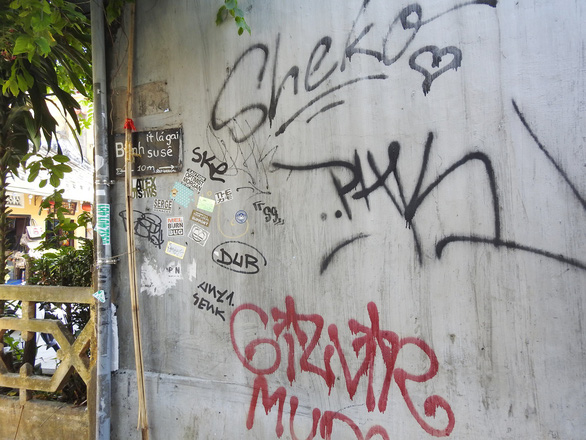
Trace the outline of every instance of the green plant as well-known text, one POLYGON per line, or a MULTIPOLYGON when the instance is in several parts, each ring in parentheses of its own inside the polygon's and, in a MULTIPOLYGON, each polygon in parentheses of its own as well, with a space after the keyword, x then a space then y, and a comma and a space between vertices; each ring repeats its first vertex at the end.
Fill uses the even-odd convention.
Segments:
MULTIPOLYGON (((39 154, 41 146, 41 139, 45 140, 48 151, 52 151, 52 145, 57 129, 57 123, 50 110, 52 105, 65 116, 68 124, 74 133, 79 133, 81 128, 76 111, 81 107, 72 95, 76 91, 85 96, 91 96, 91 36, 88 19, 81 12, 75 2, 63 0, 0 0, 0 223, 0 283, 4 283, 4 276, 6 272, 7 230, 6 224, 9 211, 6 205, 6 186, 8 173, 18 175, 22 165, 30 158, 27 153, 39 154)), ((50 183, 56 183, 58 175, 64 171, 63 162, 54 165, 50 183)), ((38 168, 47 167, 42 162, 45 158, 37 158, 38 168)), ((57 142, 57 154, 62 153, 57 142)))
POLYGON ((79 215, 76 220, 65 216, 70 213, 63 205, 63 190, 55 190, 52 195, 43 200, 40 206, 40 211, 47 209, 49 213, 47 214, 46 219, 47 224, 51 225, 50 228, 46 229, 42 236, 42 240, 38 250, 58 250, 68 243, 72 240, 76 239, 83 243, 87 240, 85 237, 79 237, 75 236, 75 231, 79 228, 86 228, 92 221, 92 215, 88 212, 84 212, 79 215))
POLYGON ((3 344, 8 347, 11 354, 11 363, 13 368, 14 364, 20 364, 22 360, 24 353, 24 349, 23 344, 21 339, 18 339, 11 336, 12 333, 7 332, 3 338, 3 344))
MULTIPOLYGON (((14 332, 10 330, 6 330, 0 334, 2 337, 0 341, 7 348, 6 353, 3 348, 0 354, 4 363, 10 372, 17 372, 20 365, 22 365, 25 354, 24 344, 21 338, 15 337, 14 332)), ((14 316, 21 307, 21 303, 18 301, 6 301, 3 315, 8 316, 14 316)), ((11 395, 16 395, 15 391, 8 388, 0 388, 3 393, 7 393, 11 395)))
POLYGON ((246 22, 243 11, 239 8, 237 0, 225 0, 224 4, 219 9, 216 16, 216 24, 220 25, 230 17, 234 18, 237 29, 238 35, 242 35, 245 30, 251 35, 251 30, 249 26, 246 22))
POLYGON ((33 258, 27 257, 27 283, 34 285, 87 286, 92 286, 93 250, 93 241, 88 239, 80 239, 81 245, 79 249, 75 249, 71 247, 61 247, 60 249, 43 254, 41 258, 33 258))

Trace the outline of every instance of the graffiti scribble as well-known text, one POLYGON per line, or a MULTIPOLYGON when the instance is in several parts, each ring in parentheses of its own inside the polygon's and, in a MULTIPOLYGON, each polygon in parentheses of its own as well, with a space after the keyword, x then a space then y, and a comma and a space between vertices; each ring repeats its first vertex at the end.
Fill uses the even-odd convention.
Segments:
MULTIPOLYGON (((163 236, 162 223, 161 219, 158 215, 150 213, 144 213, 133 209, 134 223, 134 234, 140 237, 145 238, 151 243, 160 249, 164 241, 163 236)), ((126 210, 122 210, 119 215, 123 220, 125 231, 126 229, 126 210)))
MULTIPOLYGON (((351 344, 357 358, 363 359, 354 375, 350 370, 350 363, 338 335, 338 327, 334 324, 328 325, 327 332, 330 341, 325 343, 323 363, 318 364, 314 350, 323 344, 324 317, 317 314, 301 314, 297 312, 294 299, 288 295, 285 300, 285 310, 273 308, 270 315, 273 320, 272 331, 275 338, 258 338, 249 342, 241 349, 241 335, 237 335, 236 324, 242 313, 252 313, 260 320, 259 325, 266 328, 269 322, 269 315, 261 308, 253 304, 243 304, 235 309, 230 319, 230 330, 234 352, 244 367, 256 375, 253 388, 246 426, 250 430, 254 425, 255 412, 259 395, 267 415, 273 406, 278 405, 276 433, 280 438, 284 430, 282 420, 287 391, 282 385, 270 396, 267 378, 278 370, 282 362, 286 368, 287 378, 292 385, 296 379, 298 371, 313 374, 325 382, 330 391, 337 384, 336 377, 341 376, 350 400, 354 400, 361 380, 366 377, 367 383, 365 404, 369 412, 377 410, 382 413, 386 411, 392 382, 396 383, 410 412, 424 431, 433 436, 441 437, 450 435, 455 425, 455 416, 450 404, 440 395, 431 395, 424 400, 423 409, 425 416, 435 418, 440 410, 445 413, 446 425, 442 428, 435 428, 424 418, 412 399, 414 384, 428 382, 436 376, 439 370, 439 361, 434 351, 426 342, 416 337, 400 337, 397 333, 381 329, 379 313, 376 303, 370 302, 367 306, 370 324, 362 324, 353 318, 348 321, 348 328, 355 337, 351 344), (427 370, 419 375, 395 366, 401 350, 409 345, 425 355, 427 370), (383 382, 378 397, 375 392, 374 371, 378 354, 385 369, 383 382), (274 352, 273 363, 266 366, 266 356, 254 356, 258 353, 266 353, 266 349, 274 352), (278 342, 281 335, 285 342, 287 353, 283 353, 278 342), (335 365, 339 365, 342 370, 342 375, 334 372, 335 365), (255 361, 262 358, 259 366, 255 361), (300 351, 301 357, 295 356, 300 351)), ((360 429, 350 418, 338 412, 326 411, 322 412, 316 408, 313 412, 313 429, 315 433, 321 416, 320 428, 323 438, 330 438, 334 419, 344 423, 353 429, 357 439, 364 439, 360 429)), ((389 438, 385 428, 375 424, 368 432, 366 438, 376 432, 384 438, 389 438)), ((291 428, 298 403, 297 396, 290 396, 291 428)), ((296 438, 292 429, 292 437, 296 438)))
MULTIPOLYGON (((491 159, 486 153, 475 151, 468 153, 449 167, 424 188, 423 184, 434 139, 433 133, 429 132, 424 147, 421 165, 415 188, 412 194, 407 195, 398 167, 398 160, 401 146, 395 140, 388 145, 388 164, 382 173, 370 150, 367 154, 367 162, 376 179, 372 185, 367 186, 364 179, 362 163, 358 153, 355 149, 353 161, 335 160, 312 164, 300 165, 293 165, 276 162, 272 163, 276 168, 291 171, 305 171, 323 169, 329 170, 335 190, 349 219, 352 219, 352 213, 347 196, 352 193, 351 198, 355 200, 364 200, 366 207, 370 209, 369 195, 380 188, 384 189, 396 211, 405 219, 407 225, 412 231, 418 261, 422 264, 422 253, 420 239, 417 232, 415 221, 416 214, 433 190, 439 187, 448 176, 462 167, 478 161, 482 164, 491 194, 491 212, 493 228, 493 235, 483 236, 475 234, 465 235, 448 235, 437 242, 435 248, 437 258, 441 258, 444 249, 448 244, 459 242, 478 244, 490 244, 496 247, 532 253, 586 270, 585 261, 502 238, 499 197, 496 177, 491 159), (337 169, 343 169, 350 171, 352 178, 346 183, 342 183, 333 171, 337 169), (398 193, 394 193, 386 183, 389 178, 394 179, 398 193)), ((569 186, 582 207, 586 210, 586 202, 576 186, 547 151, 538 139, 519 110, 517 104, 513 101, 514 108, 524 126, 551 163, 569 186)), ((321 274, 325 270, 322 263, 321 274)))

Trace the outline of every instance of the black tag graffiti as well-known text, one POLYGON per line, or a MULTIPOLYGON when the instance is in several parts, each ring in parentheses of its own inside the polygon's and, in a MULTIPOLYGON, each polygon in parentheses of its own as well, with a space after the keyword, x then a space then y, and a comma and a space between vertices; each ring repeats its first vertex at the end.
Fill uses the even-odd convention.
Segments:
MULTIPOLYGON (((395 140, 388 145, 388 164, 382 173, 371 152, 367 151, 367 162, 376 179, 372 185, 367 186, 364 179, 362 164, 357 151, 355 151, 353 161, 335 160, 315 164, 301 165, 292 165, 276 162, 272 163, 276 168, 292 171, 304 171, 320 169, 329 169, 334 187, 345 211, 349 219, 352 219, 352 212, 347 197, 351 192, 353 200, 364 200, 366 207, 370 209, 369 195, 380 188, 385 191, 395 209, 406 220, 406 226, 411 229, 415 244, 415 249, 419 262, 423 263, 420 239, 415 224, 415 217, 419 208, 435 188, 441 185, 444 179, 460 168, 480 161, 487 178, 491 196, 491 209, 493 228, 493 235, 483 236, 475 234, 465 235, 449 235, 437 241, 435 248, 437 258, 441 258, 442 252, 448 244, 459 242, 494 245, 495 247, 527 252, 539 255, 586 270, 586 262, 560 254, 553 253, 537 247, 529 246, 509 240, 505 240, 502 236, 499 197, 495 172, 490 157, 485 153, 478 151, 470 152, 454 163, 441 173, 427 186, 423 185, 434 137, 433 133, 429 132, 424 147, 421 165, 415 188, 411 194, 407 194, 397 166, 401 146, 395 140), (348 183, 343 184, 333 171, 339 167, 350 171, 352 177, 348 183), (392 176, 398 189, 394 193, 386 182, 392 176)), ((543 146, 526 121, 515 101, 512 101, 514 109, 525 128, 554 167, 558 174, 563 177, 582 207, 586 212, 586 200, 579 192, 576 186, 543 146)), ((327 268, 334 254, 345 246, 368 236, 362 233, 337 246, 322 259, 321 273, 327 268)))
MULTIPOLYGON (((402 57, 413 43, 420 29, 447 14, 462 8, 477 5, 496 7, 498 0, 474 0, 458 4, 428 19, 423 20, 423 7, 417 3, 407 5, 388 23, 383 15, 379 18, 383 23, 372 22, 361 25, 361 20, 370 4, 370 0, 364 0, 348 34, 344 51, 340 59, 330 52, 335 45, 331 36, 324 36, 317 41, 305 64, 292 65, 281 78, 276 73, 284 70, 279 66, 280 35, 276 36, 273 50, 263 43, 251 45, 235 61, 218 94, 211 112, 210 125, 215 132, 227 128, 233 140, 238 143, 245 142, 267 123, 272 127, 280 113, 279 102, 282 94, 286 89, 295 95, 302 94, 307 97, 307 102, 291 114, 284 115, 282 123, 275 125, 275 138, 284 133, 290 124, 313 108, 313 113, 306 118, 307 124, 320 114, 344 104, 346 100, 331 98, 335 92, 363 81, 386 80, 389 76, 385 73, 375 72, 359 77, 347 78, 346 67, 355 55, 372 57, 385 67, 391 66, 402 57), (256 97, 231 114, 222 114, 225 91, 235 82, 260 91, 256 97), (375 29, 383 29, 384 37, 380 40, 371 37, 370 41, 383 41, 369 46, 365 37, 375 29), (270 97, 261 92, 263 82, 269 82, 271 89, 270 97), (400 48, 392 52, 390 42, 398 42, 400 48), (322 103, 330 97, 332 102, 322 103), (272 66, 269 61, 272 55, 272 66)), ((410 67, 424 76, 423 87, 424 94, 429 93, 432 83, 441 75, 460 66, 462 59, 462 52, 454 46, 440 48, 430 44, 412 52, 409 61, 410 67), (432 55, 431 65, 426 66, 420 56, 426 52, 432 55), (444 57, 450 58, 446 65, 441 65, 444 57)), ((206 163, 215 173, 222 174, 219 166, 210 166, 210 158, 206 163)), ((204 159, 201 153, 197 162, 204 159)))
POLYGON ((203 282, 198 285, 198 288, 211 297, 209 300, 199 296, 197 291, 193 296, 194 298, 194 305, 199 309, 208 311, 215 316, 219 316, 224 321, 226 321, 224 314, 225 312, 224 307, 230 306, 234 306, 233 300, 234 296, 234 292, 232 290, 228 295, 228 289, 222 290, 209 282, 203 282), (217 304, 223 304, 221 306, 217 304))
MULTIPOLYGON (((146 239, 151 243, 160 249, 164 241, 163 238, 162 222, 160 216, 150 213, 144 213, 133 209, 134 225, 134 233, 138 236, 146 239)), ((127 227, 126 210, 122 210, 119 215, 123 220, 125 231, 127 231, 127 227)))
POLYGON ((443 73, 450 69, 456 70, 461 66, 462 54, 461 50, 453 46, 447 47, 440 49, 435 46, 426 46, 412 54, 409 60, 409 64, 411 68, 423 74, 425 78, 422 85, 424 94, 427 95, 430 90, 432 82, 443 73), (432 59, 431 68, 439 68, 432 73, 426 68, 417 63, 417 58, 426 52, 432 54, 432 59), (451 55, 452 57, 451 61, 440 68, 440 63, 442 62, 442 58, 447 55, 451 55))

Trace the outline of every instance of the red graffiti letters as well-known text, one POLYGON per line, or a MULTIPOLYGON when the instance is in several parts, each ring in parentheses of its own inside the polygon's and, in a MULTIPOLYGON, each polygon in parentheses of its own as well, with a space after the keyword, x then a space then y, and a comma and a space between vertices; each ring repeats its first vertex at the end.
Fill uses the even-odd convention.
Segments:
MULTIPOLYGON (((377 305, 372 302, 367 305, 370 324, 362 324, 353 318, 348 321, 348 328, 353 335, 352 348, 357 358, 364 357, 353 375, 339 337, 337 325, 331 324, 327 329, 329 340, 323 351, 323 365, 317 365, 309 360, 323 335, 324 318, 316 314, 301 314, 296 311, 294 299, 288 295, 285 301, 285 311, 274 307, 271 311, 273 338, 260 337, 247 343, 242 351, 235 335, 235 325, 241 313, 246 312, 248 317, 255 316, 266 330, 269 323, 269 314, 255 304, 244 304, 235 309, 230 322, 232 344, 236 355, 244 367, 256 375, 247 420, 247 429, 253 429, 255 412, 259 397, 267 414, 276 405, 278 412, 276 430, 277 437, 281 437, 283 433, 283 410, 287 397, 287 390, 282 385, 271 395, 266 377, 274 373, 284 361, 287 378, 292 385, 298 372, 312 373, 320 377, 331 391, 337 378, 332 367, 332 359, 337 356, 335 366, 339 361, 349 398, 353 401, 362 376, 367 378, 366 407, 369 413, 377 409, 382 413, 386 411, 392 381, 396 384, 410 412, 418 423, 428 434, 438 437, 449 436, 455 425, 454 414, 448 402, 440 396, 433 395, 426 398, 422 407, 426 417, 435 417, 439 407, 447 416, 447 425, 442 429, 435 428, 426 421, 413 402, 408 387, 409 382, 424 383, 436 376, 439 366, 437 356, 427 343, 416 337, 400 337, 397 333, 381 329, 377 305), (425 355, 430 365, 423 374, 415 374, 395 366, 398 356, 405 346, 411 346, 425 355), (375 393, 374 379, 375 359, 379 353, 385 369, 380 394, 375 393), (281 337, 285 344, 285 355, 278 341, 281 337), (260 347, 265 355, 268 349, 273 356, 260 356, 260 347), (295 357, 296 349, 302 353, 297 363, 295 357)), ((334 422, 343 423, 352 430, 358 440, 367 440, 376 436, 389 440, 388 434, 382 426, 375 425, 364 435, 354 421, 339 412, 327 411, 322 412, 316 408, 312 412, 313 422, 309 440, 316 436, 318 429, 322 438, 330 440, 334 422)), ((299 402, 297 396, 290 396, 290 433, 292 439, 297 440, 293 425, 299 402)))

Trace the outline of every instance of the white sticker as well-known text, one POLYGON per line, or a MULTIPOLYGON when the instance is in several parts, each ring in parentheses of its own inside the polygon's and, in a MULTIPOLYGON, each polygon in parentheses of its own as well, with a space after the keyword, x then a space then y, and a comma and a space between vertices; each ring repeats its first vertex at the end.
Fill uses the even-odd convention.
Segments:
POLYGON ((197 243, 202 246, 206 246, 205 245, 209 236, 209 232, 203 229, 197 225, 193 225, 190 231, 188 236, 197 243))
POLYGON ((103 303, 106 301, 105 296, 105 291, 103 290, 98 290, 98 291, 93 294, 93 295, 96 299, 102 303, 103 303))
POLYGON ((183 259, 187 248, 188 247, 169 241, 168 240, 165 252, 170 255, 176 257, 180 259, 183 259))
POLYGON ((193 170, 188 168, 185 172, 182 181, 183 184, 199 194, 201 191, 202 187, 206 180, 206 178, 193 170))
POLYGON ((184 236, 184 224, 183 217, 168 217, 167 220, 167 237, 176 236, 184 236))
POLYGON ((173 205, 173 200, 158 199, 154 199, 153 206, 153 210, 157 212, 170 213, 173 205))
POLYGON ((215 193, 215 202, 216 204, 225 203, 223 202, 229 201, 233 199, 233 197, 231 189, 228 189, 215 193))

